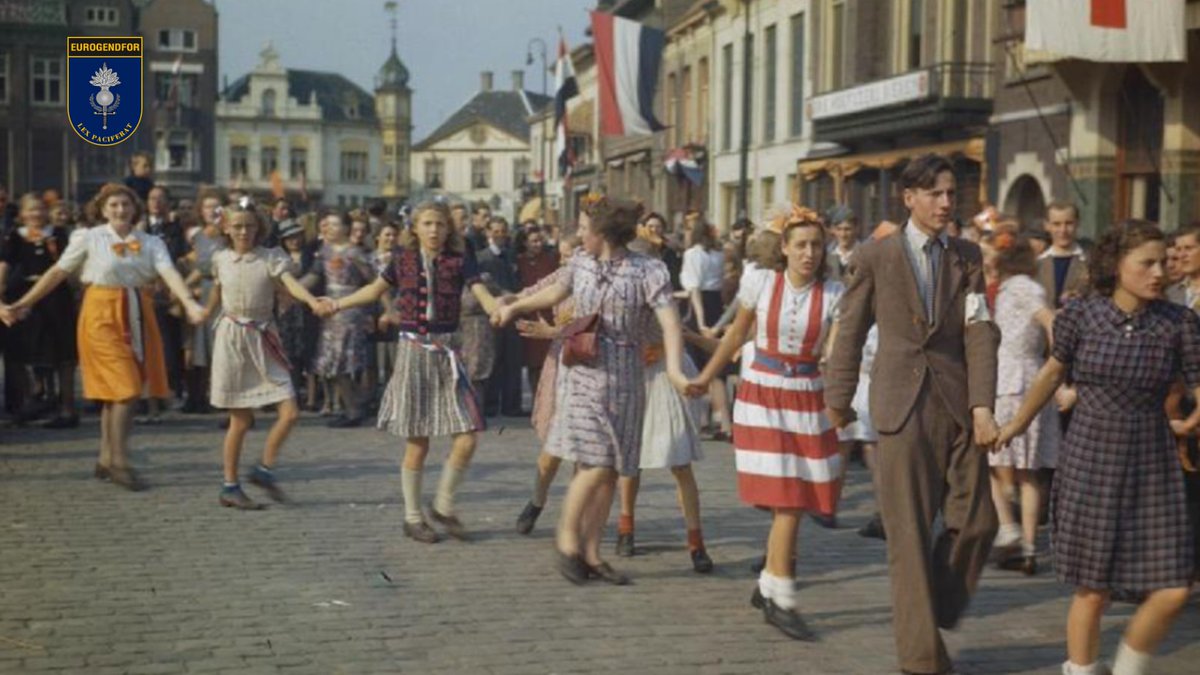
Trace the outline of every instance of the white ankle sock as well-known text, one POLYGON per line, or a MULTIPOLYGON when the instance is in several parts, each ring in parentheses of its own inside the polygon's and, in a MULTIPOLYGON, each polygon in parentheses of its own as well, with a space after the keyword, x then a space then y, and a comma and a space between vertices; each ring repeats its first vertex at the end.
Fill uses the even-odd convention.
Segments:
POLYGON ((1137 651, 1130 647, 1123 640, 1119 646, 1112 670, 1112 675, 1144 675, 1149 672, 1150 654, 1137 651))
POLYGON ((1100 662, 1094 662, 1088 665, 1079 665, 1069 661, 1063 662, 1062 675, 1101 675, 1106 671, 1100 670, 1100 662))
POLYGON ((465 469, 446 464, 442 470, 437 493, 433 504, 439 514, 452 517, 455 513, 455 495, 465 476, 465 469))
POLYGON ((770 598, 776 606, 786 610, 794 609, 797 604, 794 580, 790 578, 773 576, 764 570, 760 575, 759 582, 760 590, 766 598, 770 598))
POLYGON ((420 506, 422 477, 423 471, 402 467, 401 473, 402 491, 405 513, 405 521, 413 525, 424 521, 420 506))

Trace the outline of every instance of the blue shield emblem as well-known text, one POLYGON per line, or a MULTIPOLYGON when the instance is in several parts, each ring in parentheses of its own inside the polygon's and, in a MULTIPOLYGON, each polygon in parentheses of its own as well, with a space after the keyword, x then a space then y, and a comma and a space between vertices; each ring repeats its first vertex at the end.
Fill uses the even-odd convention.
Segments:
POLYGON ((114 146, 130 138, 136 131, 142 118, 143 84, 143 49, 142 37, 67 37, 67 113, 72 128, 84 141, 99 146, 114 146))

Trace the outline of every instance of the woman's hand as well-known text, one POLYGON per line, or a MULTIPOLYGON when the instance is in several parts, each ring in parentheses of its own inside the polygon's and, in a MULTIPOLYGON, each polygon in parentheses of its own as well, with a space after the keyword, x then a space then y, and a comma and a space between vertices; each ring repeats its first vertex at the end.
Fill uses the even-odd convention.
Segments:
POLYGON ((208 311, 198 303, 191 301, 184 306, 188 322, 194 325, 198 325, 204 323, 208 317, 208 311))
POLYGON ((1174 419, 1170 421, 1171 429, 1175 436, 1181 439, 1186 439, 1194 434, 1197 426, 1195 422, 1190 423, 1185 419, 1174 419))
POLYGON ((686 396, 696 398, 707 395, 711 382, 711 378, 701 376, 697 376, 686 383, 683 392, 686 396))
POLYGON ((5 305, 0 302, 0 320, 9 327, 24 319, 27 312, 17 305, 5 305))
POLYGON ((512 322, 517 315, 517 311, 514 311, 515 305, 504 305, 497 308, 491 316, 491 324, 495 327, 500 328, 505 326, 512 322))
POLYGON ((316 304, 313 308, 313 313, 318 317, 323 319, 333 316, 339 309, 335 301, 327 297, 322 296, 316 300, 316 304))
POLYGON ((1177 453, 1182 469, 1188 473, 1197 473, 1197 466, 1192 462, 1190 455, 1190 449, 1187 439, 1182 437, 1176 437, 1177 453))
POLYGON ((672 372, 669 370, 667 374, 669 380, 679 393, 686 396, 689 395, 690 383, 686 377, 681 372, 672 372))
POLYGON ((515 325, 520 335, 525 338, 543 340, 552 340, 558 337, 561 331, 558 328, 546 321, 544 317, 539 316, 536 320, 517 320, 515 325))
POLYGON ((1078 393, 1075 387, 1064 385, 1057 389, 1054 396, 1058 412, 1066 412, 1072 409, 1076 405, 1078 398, 1078 393))

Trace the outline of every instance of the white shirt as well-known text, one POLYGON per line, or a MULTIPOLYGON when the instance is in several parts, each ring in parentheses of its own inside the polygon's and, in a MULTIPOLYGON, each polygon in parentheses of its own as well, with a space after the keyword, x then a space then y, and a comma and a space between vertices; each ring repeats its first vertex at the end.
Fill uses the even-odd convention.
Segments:
POLYGON ((119 237, 110 225, 106 224, 89 229, 76 229, 71 236, 68 245, 56 265, 65 272, 73 274, 82 269, 81 279, 84 284, 117 287, 139 287, 149 283, 168 270, 175 270, 164 242, 159 238, 134 229, 124 238, 119 237), (123 255, 116 253, 117 244, 126 247, 123 255))
POLYGON ((702 246, 696 245, 689 248, 684 252, 680 277, 680 282, 683 289, 689 291, 695 290, 706 291, 712 291, 721 290, 724 276, 724 253, 719 247, 706 251, 702 246))
MULTIPOLYGON (((792 286, 784 272, 783 297, 780 306, 778 348, 779 353, 789 355, 799 355, 807 332, 814 282, 798 288, 792 286)), ((742 275, 738 293, 738 300, 742 307, 756 311, 756 333, 754 342, 756 349, 767 349, 769 344, 768 321, 776 275, 774 270, 748 266, 742 275)), ((841 282, 833 280, 824 281, 821 331, 814 351, 819 355, 831 328, 838 315, 838 306, 845 289, 841 282)))

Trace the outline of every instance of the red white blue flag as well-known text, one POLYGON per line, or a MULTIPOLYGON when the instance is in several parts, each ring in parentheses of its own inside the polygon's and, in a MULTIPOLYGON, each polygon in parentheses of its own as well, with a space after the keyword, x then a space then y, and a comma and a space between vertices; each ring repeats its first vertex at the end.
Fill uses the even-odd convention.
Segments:
POLYGON ((567 125, 567 101, 580 93, 569 51, 564 38, 560 35, 557 59, 555 65, 555 120, 554 155, 557 161, 560 176, 569 177, 574 161, 570 146, 567 125))
POLYGON ((635 21, 593 11, 591 15, 594 45, 599 84, 601 134, 614 136, 648 135, 665 128, 653 115, 653 102, 665 40, 664 31, 649 28, 635 21))

